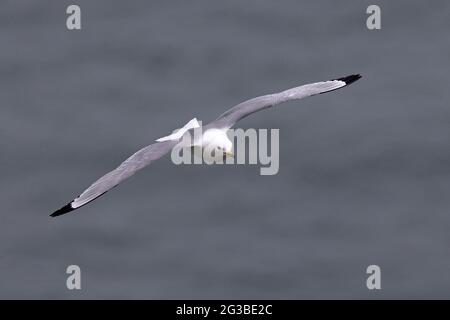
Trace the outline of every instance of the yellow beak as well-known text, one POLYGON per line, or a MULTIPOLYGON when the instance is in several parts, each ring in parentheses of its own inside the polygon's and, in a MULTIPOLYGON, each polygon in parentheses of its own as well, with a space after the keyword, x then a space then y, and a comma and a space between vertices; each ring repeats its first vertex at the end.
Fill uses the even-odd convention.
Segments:
POLYGON ((228 157, 234 157, 234 156, 233 152, 224 152, 224 154, 228 157))

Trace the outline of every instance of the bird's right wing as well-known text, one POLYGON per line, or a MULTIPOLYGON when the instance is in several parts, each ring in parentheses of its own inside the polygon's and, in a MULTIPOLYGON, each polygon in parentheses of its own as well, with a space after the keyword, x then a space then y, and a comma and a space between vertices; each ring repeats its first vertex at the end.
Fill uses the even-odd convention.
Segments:
POLYGON ((209 124, 211 127, 229 129, 238 121, 253 113, 276 105, 287 101, 296 100, 315 95, 333 91, 346 86, 361 78, 360 74, 356 74, 334 80, 319 82, 296 87, 282 92, 262 96, 251 99, 241 103, 228 110, 211 123, 209 124))
POLYGON ((138 151, 122 163, 119 167, 103 176, 95 182, 78 197, 65 206, 51 214, 52 217, 59 216, 79 208, 96 199, 117 185, 154 161, 171 151, 174 146, 180 141, 176 140, 172 140, 170 141, 158 142, 148 146, 138 151))

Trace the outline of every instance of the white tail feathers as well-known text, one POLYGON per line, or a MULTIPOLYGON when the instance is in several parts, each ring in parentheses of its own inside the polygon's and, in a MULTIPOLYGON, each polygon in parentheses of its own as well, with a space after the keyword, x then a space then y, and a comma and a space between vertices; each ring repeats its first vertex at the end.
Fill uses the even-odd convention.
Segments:
POLYGON ((170 135, 158 139, 155 141, 159 142, 171 140, 177 140, 181 138, 185 132, 193 128, 197 128, 201 126, 200 125, 196 118, 194 118, 191 120, 184 126, 180 129, 174 130, 174 133, 170 135))

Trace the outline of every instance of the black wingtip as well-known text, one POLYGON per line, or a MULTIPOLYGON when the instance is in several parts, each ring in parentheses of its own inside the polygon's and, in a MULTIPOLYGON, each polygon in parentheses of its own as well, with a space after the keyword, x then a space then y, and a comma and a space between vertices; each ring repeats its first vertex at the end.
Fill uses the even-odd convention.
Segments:
POLYGON ((56 211, 49 216, 54 217, 56 217, 62 215, 63 215, 72 211, 76 209, 72 208, 71 203, 68 204, 60 209, 56 211))
POLYGON ((358 80, 362 77, 360 74, 354 74, 341 78, 335 80, 346 82, 346 85, 348 85, 358 80))

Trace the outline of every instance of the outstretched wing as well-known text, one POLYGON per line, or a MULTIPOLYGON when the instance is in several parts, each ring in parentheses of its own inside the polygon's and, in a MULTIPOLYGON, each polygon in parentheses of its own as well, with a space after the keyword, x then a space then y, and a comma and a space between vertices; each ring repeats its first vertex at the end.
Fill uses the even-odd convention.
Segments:
POLYGON ((230 128, 238 121, 253 113, 273 106, 285 102, 292 100, 296 100, 315 95, 336 90, 346 86, 356 81, 362 77, 358 74, 345 77, 339 79, 309 84, 297 87, 278 93, 266 95, 254 98, 241 103, 228 110, 211 123, 210 126, 218 128, 230 128))
POLYGON ((65 206, 51 214, 52 217, 59 216, 79 208, 96 199, 126 179, 133 175, 138 171, 169 152, 178 142, 178 140, 159 142, 148 146, 138 151, 122 163, 119 167, 103 176, 95 182, 78 197, 65 206))

